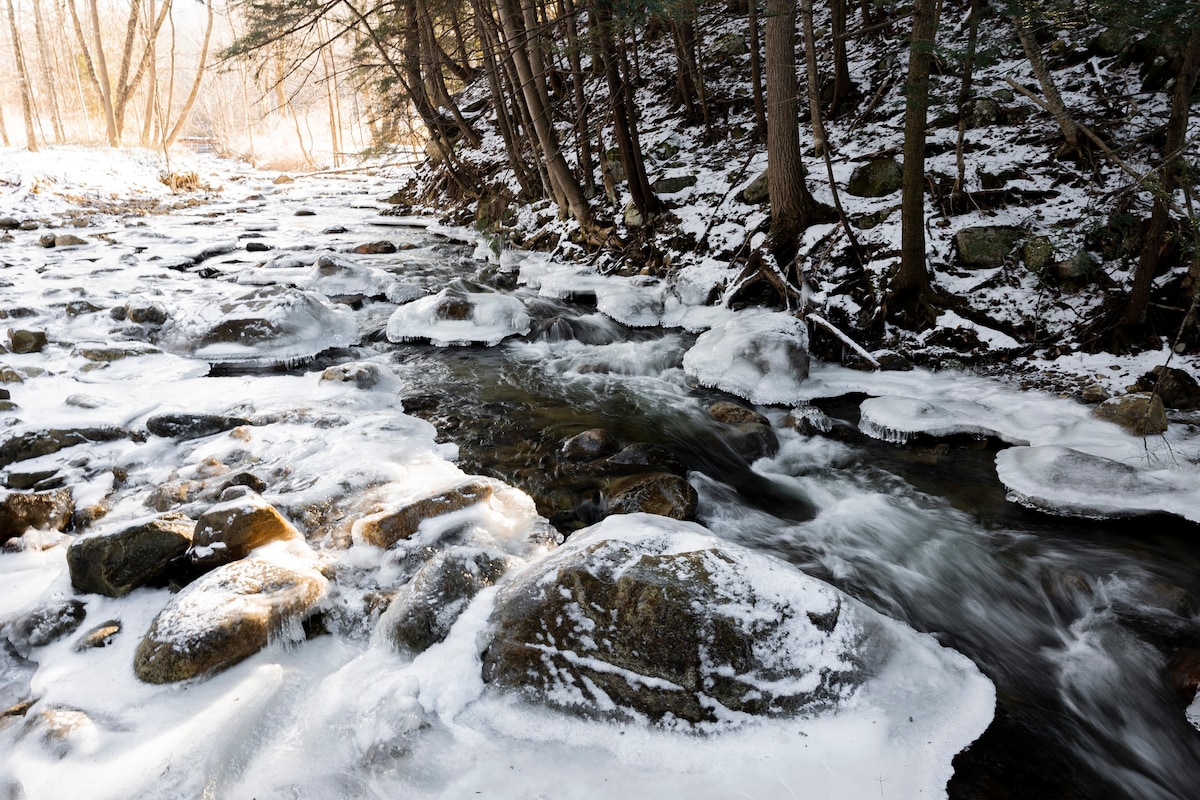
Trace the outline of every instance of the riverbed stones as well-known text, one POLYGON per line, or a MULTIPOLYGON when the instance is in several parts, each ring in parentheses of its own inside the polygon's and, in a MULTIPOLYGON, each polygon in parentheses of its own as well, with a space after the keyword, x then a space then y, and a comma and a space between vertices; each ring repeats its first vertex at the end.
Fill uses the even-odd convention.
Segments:
POLYGON ((379 623, 379 627, 400 652, 414 656, 445 639, 454 623, 479 591, 496 583, 510 568, 512 559, 500 551, 465 547, 454 547, 437 553, 398 591, 379 623))
POLYGON ((0 441, 0 468, 21 461, 58 452, 66 448, 90 442, 107 442, 131 437, 130 431, 124 428, 115 426, 96 426, 96 427, 62 429, 34 429, 11 435, 0 441))
POLYGON ((0 544, 22 535, 29 529, 62 531, 70 523, 74 509, 74 503, 71 491, 65 487, 52 490, 37 492, 13 492, 3 493, 0 503, 0 544))
POLYGON ((362 389, 375 388, 384 378, 383 372, 377 365, 360 362, 353 362, 327 367, 320 376, 320 381, 335 383, 354 383, 357 388, 362 389))
POLYGON ((247 487, 235 486, 225 490, 221 502, 208 509, 196 522, 192 539, 191 561, 198 566, 213 567, 243 558, 258 547, 277 541, 303 541, 302 534, 270 504, 260 495, 247 487))
POLYGON ((75 643, 74 648, 76 652, 84 652, 109 646, 122 629, 122 624, 120 620, 112 619, 95 626, 83 633, 75 643))
POLYGON ((227 431, 242 426, 252 424, 250 420, 242 417, 199 413, 168 413, 151 416, 146 422, 147 429, 155 436, 183 440, 197 438, 227 431))
POLYGON ((774 559, 725 543, 698 526, 640 515, 611 518, 573 536, 566 545, 500 588, 490 620, 493 636, 481 659, 485 682, 552 707, 589 717, 655 721, 667 725, 736 725, 748 715, 779 716, 822 711, 849 697, 864 679, 880 629, 835 590, 774 559))
POLYGON ((1016 245, 1026 235, 1020 228, 1012 226, 977 226, 961 229, 955 235, 954 240, 958 256, 958 264, 965 269, 990 269, 1002 266, 1016 245))
POLYGON ((708 413, 717 421, 729 424, 754 423, 766 425, 770 423, 765 416, 753 410, 729 401, 719 401, 709 406, 708 413))
POLYGON ((124 306, 125 316, 130 322, 151 327, 157 327, 162 325, 169 319, 169 314, 164 304, 145 298, 136 298, 127 302, 124 306))
POLYGON ((489 500, 494 493, 494 484, 485 480, 468 482, 401 507, 372 514, 355 522, 353 526, 353 536, 365 543, 386 549, 400 541, 412 537, 425 519, 452 513, 489 500))
POLYGON ((390 254, 397 252, 397 247, 393 242, 385 240, 369 242, 357 245, 350 251, 355 254, 371 255, 390 254))
POLYGON ((697 492, 683 477, 669 473, 652 473, 643 475, 636 475, 618 479, 609 484, 606 508, 608 514, 628 514, 641 512, 681 520, 694 519, 698 502, 697 492))
POLYGON ((1131 393, 1104 401, 1093 409, 1092 416, 1115 423, 1134 436, 1145 436, 1158 434, 1166 431, 1168 424, 1162 399, 1157 395, 1146 393, 1131 393))
POLYGON ((124 596, 136 588, 151 582, 163 575, 175 560, 185 555, 191 545, 195 524, 187 517, 176 514, 162 516, 113 532, 89 534, 76 539, 67 550, 67 562, 73 587, 81 593, 94 593, 112 597, 124 596))
POLYGON ((14 619, 6 629, 8 639, 21 655, 28 656, 32 648, 45 646, 70 634, 79 628, 86 615, 86 603, 74 598, 57 598, 42 603, 14 619))
POLYGON ((611 433, 604 429, 594 428, 582 432, 566 439, 559 449, 559 457, 569 461, 589 461, 616 453, 620 448, 620 443, 611 433))
POLYGON ((255 558, 229 563, 203 576, 176 595, 155 619, 138 647, 134 661, 135 674, 144 682, 158 684, 176 682, 221 671, 258 652, 274 639, 298 639, 302 637, 301 623, 327 591, 327 580, 314 569, 287 566, 255 558))
POLYGON ((26 354, 42 352, 48 344, 48 339, 46 331, 25 329, 8 329, 9 350, 16 354, 26 354))

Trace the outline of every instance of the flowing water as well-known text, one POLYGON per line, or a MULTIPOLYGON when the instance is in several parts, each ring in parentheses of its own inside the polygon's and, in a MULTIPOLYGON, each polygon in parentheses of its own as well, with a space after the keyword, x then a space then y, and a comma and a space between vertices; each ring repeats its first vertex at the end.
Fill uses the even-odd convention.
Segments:
POLYGON ((779 453, 748 465, 704 409, 722 394, 688 385, 679 363, 692 338, 677 331, 630 329, 596 315, 591 306, 541 298, 519 289, 540 324, 533 342, 511 342, 496 348, 435 349, 416 345, 391 346, 397 371, 408 385, 405 408, 436 423, 443 438, 459 445, 462 468, 503 478, 535 494, 546 489, 545 466, 564 439, 589 428, 606 428, 622 440, 662 445, 687 467, 700 496, 699 521, 723 537, 784 559, 970 657, 998 687, 997 718, 979 741, 956 759, 951 797, 1165 798, 1194 796, 1200 781, 1200 736, 1184 717, 1186 702, 1170 683, 1168 663, 1175 654, 1199 643, 1200 558, 1193 542, 1198 527, 1166 516, 1124 521, 1064 520, 1009 504, 992 462, 1000 442, 964 437, 899 446, 871 439, 856 431, 858 396, 818 400, 835 424, 829 435, 804 436, 781 425, 785 410, 764 408, 782 439, 779 453))

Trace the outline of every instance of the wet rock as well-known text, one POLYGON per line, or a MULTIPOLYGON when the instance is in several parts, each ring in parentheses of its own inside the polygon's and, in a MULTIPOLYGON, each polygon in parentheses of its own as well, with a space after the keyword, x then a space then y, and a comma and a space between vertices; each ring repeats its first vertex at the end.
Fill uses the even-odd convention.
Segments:
POLYGON ((833 589, 773 559, 721 542, 698 526, 632 517, 614 517, 573 536, 566 545, 500 588, 490 622, 494 637, 482 656, 484 681, 554 707, 590 717, 693 723, 735 724, 736 714, 775 716, 816 712, 837 705, 863 681, 874 654, 868 640, 881 631, 833 589))
POLYGON ((1134 393, 1112 398, 1098 405, 1092 412, 1094 417, 1116 423, 1131 434, 1138 436, 1156 435, 1167 430, 1167 422, 1164 405, 1160 397, 1146 393, 1134 393))
POLYGON ((335 235, 347 233, 348 229, 344 226, 340 225, 335 225, 325 228, 320 232, 324 235, 335 235))
POLYGON ((742 189, 737 198, 742 202, 751 205, 758 205, 769 201, 769 180, 767 172, 764 171, 742 189))
POLYGON ((74 632, 82 623, 86 615, 86 604, 74 598, 65 598, 49 601, 21 615, 11 622, 7 629, 7 636, 17 651, 27 657, 31 648, 42 647, 58 640, 74 632))
POLYGON ((53 248, 55 245, 55 240, 56 238, 54 234, 46 233, 39 236, 39 245, 44 248, 53 248))
POLYGON ((616 453, 620 447, 619 441, 610 433, 604 429, 596 428, 587 430, 566 439, 559 449, 559 457, 571 461, 589 461, 616 453))
POLYGON ((280 174, 271 182, 275 185, 286 185, 295 183, 295 179, 285 174, 280 174))
POLYGON ((301 217, 307 217, 316 216, 315 211, 308 209, 299 209, 295 212, 294 216, 301 217))
POLYGON ((1181 700, 1184 705, 1188 705, 1195 699, 1200 683, 1200 649, 1192 647, 1187 647, 1177 650, 1168 663, 1168 681, 1181 700))
POLYGON ((47 334, 43 331, 38 330, 8 329, 9 347, 10 351, 17 354, 25 354, 41 352, 48 344, 47 334))
POLYGON ((768 419, 758 412, 735 403, 727 401, 720 401, 711 405, 708 410, 710 415, 717 421, 729 424, 754 423, 769 425, 768 419))
POLYGON ((173 561, 183 556, 191 545, 195 524, 184 515, 171 515, 155 519, 114 532, 90 534, 76 539, 67 550, 67 562, 73 587, 80 593, 96 593, 111 597, 121 597, 138 587, 154 581, 165 573, 173 561))
POLYGON ((382 254, 391 254, 397 252, 397 248, 395 243, 385 240, 359 244, 351 250, 352 253, 359 254, 373 255, 382 254))
POLYGON ((637 475, 614 480, 609 486, 606 508, 608 514, 628 514, 641 512, 681 520, 694 519, 698 502, 697 492, 683 477, 669 473, 654 473, 646 475, 637 475))
POLYGON ((380 620, 379 627, 402 653, 414 656, 445 639, 451 627, 479 591, 494 584, 510 567, 511 559, 499 551, 457 547, 436 553, 396 594, 380 620))
POLYGON ((225 565, 205 575, 180 592, 156 618, 137 649, 134 662, 135 673, 142 681, 158 684, 180 681, 224 670, 261 650, 273 639, 298 639, 302 637, 301 621, 325 594, 328 581, 315 570, 290 568, 260 559, 247 559, 225 565))
POLYGON ((230 430, 245 425, 252 425, 251 421, 245 418, 211 414, 170 413, 152 416, 146 420, 147 429, 156 436, 183 440, 202 437, 230 430))
POLYGON ((1089 404, 1096 404, 1101 403, 1110 399, 1111 395, 1104 387, 1096 383, 1092 383, 1083 387, 1080 393, 1080 399, 1089 404))
POLYGON ((246 252, 267 252, 272 249, 271 245, 257 240, 253 240, 246 243, 245 248, 246 252))
POLYGON ((41 746, 59 757, 63 757, 75 750, 83 741, 93 739, 96 725, 86 712, 79 709, 57 706, 52 706, 27 715, 25 719, 24 735, 38 740, 41 746))
POLYGON ((260 493, 265 492, 268 488, 267 482, 252 473, 243 471, 232 475, 221 484, 217 491, 218 496, 222 494, 226 489, 237 486, 243 486, 248 488, 254 492, 260 493))
POLYGON ((23 535, 29 528, 60 531, 66 528, 70 522, 74 507, 71 490, 64 488, 41 492, 13 492, 6 494, 0 502, 0 543, 23 535))
POLYGON ((73 349, 73 354, 98 364, 105 364, 123 360, 127 358, 137 357, 161 352, 158 348, 150 344, 142 342, 125 342, 118 344, 110 344, 88 343, 76 345, 73 349))
POLYGON ((13 217, 6 216, 4 217, 0 217, 0 230, 9 231, 18 229, 20 226, 20 221, 13 217))
POLYGON ((12 435, 0 441, 0 467, 24 460, 55 453, 72 446, 92 442, 105 442, 132 437, 129 430, 115 426, 102 426, 89 428, 34 430, 12 435))
POLYGON ((416 532, 423 520, 461 510, 490 499, 494 490, 493 484, 485 481, 473 481, 404 506, 398 509, 373 514, 354 523, 353 530, 355 537, 368 544, 383 548, 390 547, 400 540, 409 538, 416 532))
POLYGON ((911 371, 914 367, 912 361, 901 354, 890 350, 882 350, 871 353, 879 364, 879 371, 911 371))
POLYGON ((787 427, 791 428, 804 435, 811 436, 829 433, 833 428, 832 420, 820 409, 814 406, 801 406, 790 411, 786 417, 783 424, 787 427))
POLYGON ((22 491, 29 490, 37 490, 58 489, 64 482, 57 469, 39 470, 27 472, 11 471, 6 474, 4 480, 5 488, 22 491), (49 485, 53 483, 57 485, 49 485))
POLYGON ((633 467, 654 467, 658 469, 682 475, 687 472, 687 468, 674 454, 671 450, 661 445, 650 443, 634 443, 623 448, 606 460, 605 464, 614 467, 619 471, 627 471, 633 467))
POLYGON ((166 307, 161 303, 143 298, 128 301, 124 307, 126 317, 130 322, 154 327, 163 325, 169 317, 166 307))
POLYGON ((958 255, 958 262, 961 267, 968 269, 988 269, 1002 266, 1017 243, 1025 234, 1020 228, 1009 226, 978 226, 961 229, 956 233, 954 239, 958 255))
POLYGON ((369 389, 378 385, 383 378, 383 374, 379 367, 373 364, 363 363, 349 363, 330 367, 324 370, 320 377, 321 381, 346 383, 353 382, 359 389, 369 389))
POLYGON ((889 195, 899 190, 902 184, 902 165, 894 158, 879 158, 860 165, 852 172, 846 191, 853 196, 872 198, 889 195))
POLYGON ((77 640, 74 649, 78 652, 85 652, 89 650, 107 647, 122 630, 122 623, 118 620, 109 620, 88 630, 77 640))
POLYGON ((258 547, 277 541, 303 541, 303 535, 271 505, 258 494, 247 487, 232 487, 223 494, 223 501, 210 508, 197 520, 192 538, 191 561, 198 566, 211 567, 242 559, 258 547))
POLYGON ((88 244, 87 240, 73 234, 60 234, 53 237, 53 246, 57 248, 80 246, 88 244))
POLYGON ((1200 407, 1200 383, 1189 373, 1183 370, 1159 365, 1141 377, 1137 383, 1139 389, 1148 392, 1155 392, 1161 399, 1166 408, 1185 410, 1200 407))

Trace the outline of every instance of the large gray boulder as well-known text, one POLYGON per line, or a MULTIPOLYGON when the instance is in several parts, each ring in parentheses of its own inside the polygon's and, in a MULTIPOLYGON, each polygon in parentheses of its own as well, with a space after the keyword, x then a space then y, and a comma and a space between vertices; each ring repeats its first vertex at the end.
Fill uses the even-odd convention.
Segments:
POLYGON ((90 534, 76 539, 67 550, 67 561, 73 587, 79 592, 100 594, 112 597, 122 596, 162 575, 171 563, 185 554, 191 545, 194 523, 183 515, 170 515, 149 520, 114 532, 90 534))
POLYGON ((893 158, 878 158, 856 167, 849 180, 847 192, 854 196, 872 198, 885 196, 898 191, 902 185, 902 165, 893 158))
POLYGON ((490 621, 493 638, 483 654, 483 677, 488 683, 560 709, 591 717, 655 720, 664 723, 737 723, 752 715, 774 716, 813 713, 844 702, 866 677, 886 633, 847 597, 781 562, 722 541, 699 526, 646 515, 616 516, 572 536, 568 543, 499 590, 490 621))
POLYGON ((988 269, 1002 266, 1017 244, 1025 235, 1021 229, 1013 226, 977 226, 961 229, 956 233, 954 239, 958 255, 958 262, 961 267, 968 269, 988 269))
POLYGON ((138 678, 146 682, 159 684, 180 681, 224 670, 261 650, 273 639, 299 636, 301 622, 325 594, 328 581, 314 569, 285 566, 255 557, 228 564, 205 575, 178 594, 156 618, 137 649, 133 666, 138 678))

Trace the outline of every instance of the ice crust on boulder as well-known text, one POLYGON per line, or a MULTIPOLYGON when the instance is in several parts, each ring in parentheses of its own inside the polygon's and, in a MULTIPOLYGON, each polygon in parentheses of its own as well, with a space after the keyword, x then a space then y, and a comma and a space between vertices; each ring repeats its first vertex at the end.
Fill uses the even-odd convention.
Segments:
POLYGON ((916 435, 944 436, 959 434, 994 436, 1015 444, 1027 444, 1024 440, 995 425, 997 418, 995 410, 979 403, 961 400, 950 400, 939 404, 917 398, 889 395, 865 399, 860 405, 860 429, 869 436, 894 443, 903 444, 916 435))
POLYGON ((211 363, 255 367, 300 363, 328 349, 353 345, 358 341, 357 325, 350 309, 328 305, 316 294, 285 287, 263 287, 226 300, 207 297, 195 299, 191 306, 178 311, 164 329, 162 343, 166 350, 211 363))
POLYGON ((702 385, 726 391, 760 405, 798 403, 802 396, 801 384, 808 375, 807 330, 803 322, 788 314, 780 312, 755 312, 745 311, 722 325, 700 335, 695 344, 683 357, 684 372, 702 385))
POLYGON ((390 342, 429 340, 435 346, 482 344, 494 346, 507 337, 528 334, 532 322, 520 300, 511 296, 487 292, 460 293, 444 290, 437 294, 412 301, 398 308, 389 319, 386 334, 390 342))
POLYGON ((1026 506, 1053 513, 1097 519, 1166 512, 1200 523, 1200 472, 1192 470, 1141 468, 1111 459, 1060 446, 1012 447, 996 455, 997 475, 1009 491, 1009 499, 1026 506))

